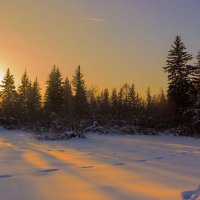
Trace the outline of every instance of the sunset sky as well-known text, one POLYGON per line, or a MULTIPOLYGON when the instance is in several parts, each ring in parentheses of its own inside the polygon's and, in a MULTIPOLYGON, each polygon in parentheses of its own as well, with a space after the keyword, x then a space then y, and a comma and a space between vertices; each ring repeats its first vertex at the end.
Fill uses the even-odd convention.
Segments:
POLYGON ((101 88, 107 87, 111 88, 115 86, 119 87, 126 82, 130 84, 134 82, 139 93, 143 94, 149 85, 154 93, 158 93, 161 87, 165 89, 167 80, 162 68, 165 64, 165 59, 171 44, 177 34, 181 35, 183 40, 186 44, 187 49, 195 56, 200 49, 200 0, 0 0, 0 79, 5 72, 6 68, 10 67, 11 71, 15 76, 17 86, 18 85, 22 74, 26 67, 31 80, 37 76, 43 89, 49 73, 54 64, 61 68, 64 76, 71 78, 76 66, 80 64, 86 79, 88 87, 95 85, 101 88))

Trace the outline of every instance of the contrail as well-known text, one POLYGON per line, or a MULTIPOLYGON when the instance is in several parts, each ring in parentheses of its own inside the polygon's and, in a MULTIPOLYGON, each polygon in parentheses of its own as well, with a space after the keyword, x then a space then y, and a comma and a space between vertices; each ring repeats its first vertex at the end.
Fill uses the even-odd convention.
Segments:
POLYGON ((100 22, 105 22, 105 20, 96 18, 92 18, 86 17, 87 18, 83 18, 86 20, 100 22))

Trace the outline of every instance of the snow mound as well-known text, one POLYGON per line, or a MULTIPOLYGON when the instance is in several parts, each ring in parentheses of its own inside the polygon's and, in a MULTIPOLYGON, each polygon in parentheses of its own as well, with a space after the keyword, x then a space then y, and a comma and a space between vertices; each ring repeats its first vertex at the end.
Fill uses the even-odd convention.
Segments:
POLYGON ((200 185, 196 190, 190 191, 186 191, 182 193, 182 200, 200 200, 200 185))

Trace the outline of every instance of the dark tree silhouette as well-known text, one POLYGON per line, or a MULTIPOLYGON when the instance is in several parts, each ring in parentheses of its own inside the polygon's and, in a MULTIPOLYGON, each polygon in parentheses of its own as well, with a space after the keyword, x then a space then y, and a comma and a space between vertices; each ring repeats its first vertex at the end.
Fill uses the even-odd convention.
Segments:
POLYGON ((66 79, 63 86, 64 95, 63 108, 64 106, 63 112, 64 110, 64 115, 67 115, 68 117, 73 115, 74 108, 73 105, 73 99, 72 88, 68 78, 66 78, 66 79))
POLYGON ((62 76, 58 67, 54 66, 49 76, 47 83, 46 94, 45 92, 44 110, 46 119, 45 120, 47 121, 46 126, 47 130, 51 129, 56 132, 58 133, 63 130, 62 123, 63 104, 64 95, 63 90, 62 76))
POLYGON ((19 87, 18 86, 19 102, 18 102, 20 113, 19 111, 19 116, 20 124, 22 125, 26 125, 28 122, 28 114, 29 116, 28 108, 29 110, 28 106, 30 98, 29 98, 31 91, 31 81, 30 81, 26 71, 26 69, 23 75, 22 74, 21 83, 19 87))
POLYGON ((48 115, 55 114, 59 116, 61 115, 63 102, 63 89, 62 80, 62 76, 58 67, 54 66, 49 76, 47 83, 47 87, 45 95, 45 102, 44 107, 45 105, 45 111, 48 115))
POLYGON ((17 104, 17 100, 18 96, 16 90, 15 91, 14 79, 13 75, 10 73, 10 69, 8 68, 5 76, 2 81, 2 83, 0 86, 2 89, 0 95, 1 93, 1 122, 5 127, 9 128, 13 128, 17 126, 19 126, 18 117, 16 112, 17 104))
POLYGON ((110 98, 108 89, 104 89, 104 91, 102 91, 101 96, 100 112, 102 115, 108 116, 108 115, 110 111, 110 98))
POLYGON ((74 91, 74 102, 75 114, 77 118, 83 117, 83 116, 87 114, 88 110, 88 105, 86 93, 86 88, 85 84, 84 75, 82 74, 80 66, 78 66, 75 71, 72 82, 74 91))
POLYGON ((168 96, 170 103, 174 104, 176 109, 176 111, 182 111, 186 109, 191 103, 190 94, 191 88, 193 87, 189 77, 190 75, 190 71, 189 71, 187 66, 188 62, 192 60, 192 55, 187 52, 186 49, 185 45, 182 41, 180 36, 176 36, 176 38, 173 45, 172 45, 167 58, 167 63, 165 67, 164 66, 164 70, 168 75, 168 96))
POLYGON ((89 111, 90 119, 91 117, 94 121, 96 119, 98 111, 98 107, 97 96, 97 88, 95 87, 90 88, 87 92, 87 95, 89 107, 89 111))
POLYGON ((195 65, 195 70, 193 76, 193 82, 195 86, 196 91, 194 99, 194 104, 192 108, 193 118, 193 124, 195 128, 196 133, 199 137, 200 135, 200 131, 199 133, 200 129, 200 52, 198 52, 197 59, 197 63, 195 65))
POLYGON ((115 87, 112 91, 111 98, 111 113, 114 117, 115 118, 118 116, 119 112, 119 101, 118 97, 117 90, 115 87))
POLYGON ((40 91, 40 87, 37 78, 36 78, 32 85, 29 93, 28 94, 27 100, 27 104, 29 120, 31 123, 29 124, 35 128, 37 128, 38 124, 41 119, 42 115, 42 100, 40 91))
POLYGON ((129 116, 131 121, 135 122, 135 121, 137 117, 138 109, 137 111, 137 107, 138 101, 137 103, 137 98, 135 90, 135 88, 134 84, 132 84, 129 91, 128 96, 128 100, 129 116))

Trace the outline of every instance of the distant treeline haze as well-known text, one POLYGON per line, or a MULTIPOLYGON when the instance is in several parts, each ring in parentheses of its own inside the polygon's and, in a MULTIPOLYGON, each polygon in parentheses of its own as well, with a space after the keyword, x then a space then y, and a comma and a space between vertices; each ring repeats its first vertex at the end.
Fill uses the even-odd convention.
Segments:
POLYGON ((23 75, 19 87, 16 89, 13 76, 8 68, 1 85, 0 114, 0 124, 5 127, 10 129, 15 128, 28 128, 36 131, 45 130, 47 131, 52 130, 59 133, 69 129, 75 129, 80 126, 80 122, 84 122, 88 127, 95 122, 98 126, 107 127, 135 127, 146 132, 150 129, 161 131, 174 128, 178 129, 187 135, 200 136, 200 52, 199 52, 193 65, 187 64, 192 62, 193 56, 187 52, 186 48, 179 35, 177 36, 169 52, 166 60, 166 64, 163 68, 168 77, 168 82, 167 97, 162 90, 157 96, 151 94, 150 87, 146 92, 146 98, 144 101, 135 90, 134 84, 131 85, 125 84, 119 89, 115 88, 111 91, 105 89, 99 94, 95 88, 91 89, 86 88, 84 77, 79 66, 75 69, 71 82, 68 78, 63 79, 62 75, 58 67, 54 66, 49 75, 46 85, 46 90, 43 100, 41 95, 40 88, 37 78, 31 83, 26 70, 23 75))

